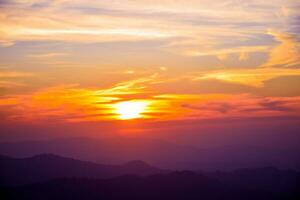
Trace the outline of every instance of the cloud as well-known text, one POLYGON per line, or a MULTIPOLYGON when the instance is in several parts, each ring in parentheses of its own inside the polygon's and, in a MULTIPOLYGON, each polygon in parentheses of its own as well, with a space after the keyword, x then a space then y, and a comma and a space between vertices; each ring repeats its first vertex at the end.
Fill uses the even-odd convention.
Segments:
POLYGON ((147 86, 152 84, 159 80, 157 78, 158 75, 156 74, 152 74, 152 75, 139 78, 131 80, 118 83, 111 87, 106 89, 97 90, 96 93, 99 95, 129 95, 142 93, 147 94, 147 86))
POLYGON ((291 67, 296 66, 300 64, 300 51, 299 38, 295 35, 277 32, 271 30, 267 33, 271 35, 280 43, 278 44, 270 51, 269 58, 265 64, 264 65, 264 66, 269 67, 291 67))
POLYGON ((211 119, 257 117, 292 116, 298 116, 300 112, 300 96, 288 97, 262 97, 254 95, 244 94, 191 94, 159 93, 147 93, 145 88, 138 85, 142 83, 148 82, 152 83, 153 79, 141 79, 120 83, 115 85, 110 88, 81 88, 77 85, 61 86, 47 88, 37 91, 25 94, 4 96, 0 99, 0 112, 10 113, 4 116, 6 120, 29 121, 41 121, 49 119, 56 120, 63 120, 67 122, 92 121, 115 121, 117 113, 114 110, 114 105, 119 102, 134 99, 139 99, 144 101, 151 102, 151 106, 148 110, 147 114, 147 118, 160 121, 177 120, 206 119, 211 119))
POLYGON ((81 0, 71 1, 67 0, 61 1, 14 1, 2 4, 0 18, 0 42, 4 45, 11 45, 19 41, 55 41, 76 43, 119 42, 132 42, 148 40, 163 40, 168 42, 162 49, 186 56, 216 56, 236 53, 240 55, 241 60, 245 59, 248 53, 269 51, 270 44, 260 44, 260 38, 266 35, 265 30, 271 27, 279 28, 286 24, 285 19, 290 17, 291 13, 295 13, 293 8, 294 2, 283 3, 282 1, 262 2, 258 0, 247 2, 227 0, 211 2, 207 0, 185 2, 181 0, 156 2, 150 1, 112 1, 91 1, 87 4, 81 0), (256 45, 248 45, 250 40, 256 45), (280 16, 276 13, 285 13, 280 16))
POLYGON ((180 78, 167 81, 156 84, 149 86, 149 87, 155 91, 158 91, 162 93, 189 94, 206 94, 210 93, 210 94, 214 93, 225 94, 231 94, 244 93, 249 92, 249 93, 254 91, 254 88, 250 86, 244 85, 237 83, 230 82, 218 79, 212 78, 203 79, 195 80, 196 79, 189 77, 185 77, 187 78, 180 78))
POLYGON ((285 104, 289 102, 287 101, 286 101, 278 99, 271 99, 265 98, 267 99, 263 99, 261 103, 262 106, 270 110, 283 111, 289 111, 292 109, 285 105, 285 104))
POLYGON ((0 72, 1 85, 8 87, 21 86, 23 79, 27 78, 24 84, 30 84, 35 90, 15 96, 17 102, 13 107, 15 118, 46 118, 50 116, 68 120, 103 120, 110 117, 109 105, 114 102, 135 98, 152 100, 157 103, 157 107, 160 112, 154 111, 153 116, 161 115, 163 119, 201 118, 226 117, 226 114, 235 117, 244 117, 243 109, 256 110, 249 114, 278 115, 289 114, 297 105, 284 105, 285 111, 272 100, 262 103, 264 96, 286 96, 292 99, 299 95, 296 86, 299 81, 291 77, 300 76, 300 70, 296 67, 299 63, 299 39, 293 21, 299 18, 296 1, 283 1, 279 0, 269 1, 254 0, 250 1, 218 0, 193 0, 189 1, 177 0, 155 1, 146 0, 136 1, 117 1, 104 0, 100 1, 66 0, 45 1, 29 0, 16 0, 12 1, 0 1, 0 46, 1 60, 8 63, 16 69, 40 70, 46 73, 29 80, 35 74, 14 70, 0 72), (81 83, 68 87, 48 87, 67 83, 81 83), (228 60, 234 60, 230 66, 225 65, 228 60), (66 70, 66 66, 74 67, 66 70), (52 61, 41 62, 48 59, 52 61))
POLYGON ((38 59, 42 59, 53 58, 62 57, 70 55, 69 53, 59 52, 51 52, 47 53, 42 53, 34 54, 30 54, 29 57, 38 59))
POLYGON ((35 74, 31 72, 12 71, 0 71, 0 78, 12 78, 27 77, 32 76, 35 74))
POLYGON ((298 75, 292 75, 290 76, 283 76, 275 77, 275 78, 264 81, 264 87, 260 89, 262 90, 257 91, 257 94, 267 96, 281 96, 283 97, 296 96, 300 95, 300 90, 299 86, 300 82, 300 76, 298 75))
POLYGON ((189 114, 190 118, 201 119, 240 118, 255 117, 286 116, 298 116, 298 112, 300 108, 298 102, 300 97, 261 97, 249 95, 230 95, 224 96, 220 99, 216 99, 208 101, 203 101, 191 103, 182 104, 183 107, 194 110, 195 111, 189 114))
POLYGON ((8 88, 23 87, 28 85, 26 84, 13 81, 4 81, 0 80, 0 86, 1 90, 3 88, 10 89, 8 88))
POLYGON ((269 47, 267 46, 239 46, 241 47, 229 48, 220 48, 214 47, 213 49, 206 51, 189 50, 185 52, 184 51, 184 55, 193 56, 215 56, 219 59, 221 60, 225 60, 228 58, 228 54, 240 54, 240 61, 241 59, 241 55, 243 56, 242 58, 245 58, 246 55, 248 55, 248 53, 259 52, 268 52, 269 47))
POLYGON ((203 73, 198 76, 197 76, 193 79, 196 80, 215 79, 229 82, 236 83, 245 85, 257 87, 261 87, 263 86, 265 81, 278 77, 283 76, 285 76, 300 75, 300 70, 298 69, 292 69, 270 68, 255 68, 253 69, 244 69, 224 70, 220 70, 203 73))
POLYGON ((196 110, 202 110, 200 111, 207 110, 211 110, 219 112, 224 114, 236 108, 235 107, 235 106, 227 102, 214 102, 210 103, 206 103, 205 105, 196 106, 188 104, 185 104, 181 105, 185 108, 188 108, 196 110))
POLYGON ((249 59, 249 53, 247 52, 241 52, 239 56, 239 60, 244 61, 249 59))
POLYGON ((0 70, 0 88, 2 91, 0 92, 0 96, 4 95, 3 94, 3 90, 5 90, 5 92, 18 88, 21 88, 27 86, 29 85, 23 80, 26 79, 31 78, 35 76, 35 73, 22 71, 14 71, 4 70, 0 70))

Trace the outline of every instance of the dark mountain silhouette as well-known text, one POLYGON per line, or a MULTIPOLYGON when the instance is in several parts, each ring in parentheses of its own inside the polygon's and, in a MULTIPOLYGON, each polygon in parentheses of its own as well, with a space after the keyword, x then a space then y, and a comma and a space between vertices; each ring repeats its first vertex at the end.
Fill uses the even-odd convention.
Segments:
POLYGON ((300 159, 297 150, 288 150, 276 149, 258 146, 235 145, 218 148, 202 149, 174 144, 160 140, 122 137, 118 138, 112 139, 71 138, 67 139, 59 139, 47 141, 18 142, 14 143, 4 143, 0 144, 0 154, 17 157, 26 157, 44 153, 50 153, 98 163, 119 164, 127 162, 131 160, 142 160, 155 166, 162 168, 177 170, 185 170, 183 169, 196 170, 200 169, 207 170, 231 170, 241 168, 256 168, 269 166, 273 166, 279 168, 285 168, 300 169, 300 159))
POLYGON ((131 175, 118 177, 107 180, 82 179, 78 178, 60 179, 38 184, 31 185, 12 188, 2 188, 0 191, 5 199, 27 199, 34 200, 39 199, 48 200, 70 200, 68 199, 76 200, 87 199, 92 200, 101 199, 105 200, 124 199, 163 200, 169 199, 176 200, 197 200, 201 199, 218 200, 267 200, 296 199, 298 194, 295 190, 294 193, 277 193, 255 189, 246 189, 239 186, 232 186, 193 172, 184 171, 182 172, 176 172, 164 175, 156 175, 144 177, 140 177, 131 175))
POLYGON ((0 185, 17 185, 26 184, 45 181, 57 178, 72 177, 99 178, 109 178, 122 175, 129 174, 133 174, 145 176, 146 175, 161 173, 166 173, 168 170, 162 170, 151 166, 141 161, 133 161, 119 166, 98 164, 90 162, 87 162, 59 156, 51 154, 42 154, 44 155, 39 155, 28 158, 18 159, 4 156, 0 156, 0 185))
POLYGON ((300 174, 298 171, 290 170, 280 170, 276 168, 272 167, 264 167, 266 168, 243 169, 236 170, 231 172, 224 172, 220 171, 208 173, 205 173, 207 176, 212 177, 224 183, 232 185, 237 185, 245 188, 254 189, 262 189, 266 191, 270 191, 279 193, 282 192, 289 193, 293 191, 296 191, 299 186, 300 174))
POLYGON ((172 172, 167 170, 163 170, 153 167, 142 161, 138 160, 131 161, 119 166, 99 164, 67 158, 51 154, 44 154, 26 158, 18 159, 0 155, 0 194, 3 199, 28 199, 32 200, 39 199, 60 199, 64 200, 69 199, 87 199, 91 200, 96 199, 150 199, 211 199, 215 200, 228 199, 259 200, 278 199, 298 199, 299 195, 298 189, 300 182, 300 173, 292 170, 280 170, 273 167, 252 169, 241 169, 230 172, 219 171, 215 172, 204 172, 178 171, 172 172))

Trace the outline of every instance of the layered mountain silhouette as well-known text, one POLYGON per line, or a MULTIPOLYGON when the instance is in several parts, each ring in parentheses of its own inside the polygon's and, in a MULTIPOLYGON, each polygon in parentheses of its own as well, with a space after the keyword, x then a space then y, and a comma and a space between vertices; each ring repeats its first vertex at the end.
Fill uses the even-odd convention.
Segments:
POLYGON ((217 200, 229 199, 233 200, 238 199, 248 200, 289 199, 298 199, 299 195, 298 187, 299 187, 300 173, 293 170, 280 170, 272 167, 249 169, 241 169, 230 172, 219 171, 211 172, 175 171, 164 170, 151 166, 140 160, 136 160, 128 162, 122 165, 106 165, 73 159, 51 154, 42 154, 27 158, 13 158, 5 156, 0 156, 0 194, 3 199, 28 199, 32 200, 41 199, 60 199, 64 200, 69 199, 77 200, 78 199, 108 199, 112 200, 117 199, 176 199, 213 199, 217 200))
POLYGON ((300 169, 300 159, 297 150, 287 150, 270 148, 258 146, 235 145, 217 148, 206 149, 202 149, 170 143, 161 140, 120 137, 121 138, 107 139, 74 138, 50 140, 48 141, 39 141, 7 143, 0 144, 0 154, 16 157, 26 157, 44 153, 50 153, 98 163, 104 163, 117 165, 133 160, 142 160, 155 166, 162 168, 177 170, 185 170, 183 169, 196 170, 200 169, 207 170, 232 170, 240 168, 256 168, 269 166, 273 166, 278 168, 295 169, 300 169))
POLYGON ((142 161, 132 161, 119 166, 113 165, 106 165, 72 159, 51 154, 44 154, 31 157, 19 159, 17 158, 12 158, 4 156, 0 156, 0 185, 18 185, 35 183, 58 178, 71 177, 100 178, 110 178, 127 174, 133 174, 143 176, 168 172, 167 170, 163 170, 153 167, 142 161))
POLYGON ((105 200, 129 199, 158 200, 172 199, 173 200, 197 200, 201 199, 224 200, 271 200, 292 199, 296 200, 299 196, 299 192, 295 190, 288 192, 275 192, 258 189, 250 189, 235 185, 226 184, 202 175, 196 173, 182 171, 184 172, 175 172, 164 175, 155 175, 144 177, 140 177, 132 175, 123 176, 104 180, 77 178, 71 178, 59 179, 37 184, 7 188, 0 188, 1 195, 6 199, 26 199, 35 200, 39 199, 48 200, 58 199, 65 200, 76 200, 87 199, 92 200, 101 199, 105 200))

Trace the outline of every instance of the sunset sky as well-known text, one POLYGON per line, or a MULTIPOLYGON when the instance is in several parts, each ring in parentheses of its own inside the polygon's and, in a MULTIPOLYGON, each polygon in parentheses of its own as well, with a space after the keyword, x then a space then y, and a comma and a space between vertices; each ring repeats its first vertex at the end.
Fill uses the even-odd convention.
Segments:
POLYGON ((70 0, 0 0, 0 124, 2 131, 2 139, 39 138, 41 134, 56 136, 82 134, 94 136, 113 133, 120 133, 145 135, 150 133, 158 137, 166 137, 176 140, 192 141, 195 139, 204 141, 201 135, 214 134, 216 138, 226 138, 225 133, 232 131, 236 134, 258 134, 275 134, 271 137, 280 140, 290 133, 288 142, 300 137, 294 134, 300 130, 300 2, 296 0, 213 0, 102 0, 96 1, 70 0), (233 128, 238 127, 239 133, 233 128), (291 131, 285 134, 283 130, 291 131))

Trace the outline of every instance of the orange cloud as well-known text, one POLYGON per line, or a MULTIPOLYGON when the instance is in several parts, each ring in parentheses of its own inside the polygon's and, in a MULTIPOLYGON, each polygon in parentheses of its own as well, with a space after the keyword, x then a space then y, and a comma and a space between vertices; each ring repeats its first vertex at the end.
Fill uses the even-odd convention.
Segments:
POLYGON ((264 81, 272 79, 277 77, 284 76, 295 76, 300 75, 300 70, 298 69, 293 69, 271 68, 255 68, 253 69, 245 69, 225 70, 221 70, 204 73, 200 75, 193 79, 195 80, 208 79, 215 79, 230 82, 257 87, 259 87, 263 86, 264 82, 264 81))
MULTIPOLYGON (((114 105, 122 101, 139 100, 151 102, 146 118, 155 120, 221 118, 230 117, 289 115, 298 109, 297 97, 282 99, 271 99, 263 103, 264 98, 245 94, 249 88, 262 88, 266 81, 283 76, 300 76, 299 68, 292 68, 299 64, 299 46, 296 36, 287 31, 291 17, 299 16, 294 8, 294 1, 287 3, 280 0, 266 1, 255 0, 248 2, 197 0, 186 1, 180 0, 155 2, 146 0, 136 1, 112 1, 106 0, 98 1, 66 0, 48 1, 24 0, 11 3, 5 0, 0 7, 0 45, 7 47, 19 42, 24 42, 9 48, 0 47, 2 59, 15 69, 24 67, 29 70, 41 70, 44 74, 32 80, 26 80, 35 90, 30 93, 19 95, 12 95, 11 89, 1 100, 1 109, 11 110, 8 118, 16 120, 21 119, 34 120, 52 118, 70 121, 90 120, 94 121, 115 119, 114 105), (211 94, 204 95, 199 94, 203 85, 197 85, 199 80, 217 80, 218 84, 210 84, 214 92, 225 92, 226 88, 238 85, 238 94, 233 95, 211 94), (247 63, 250 67, 246 69, 229 67, 225 69, 222 63, 232 54, 236 55, 238 64, 247 63), (269 55, 265 64, 259 68, 250 68, 260 64, 251 61, 250 54, 258 54, 257 60, 265 61, 265 56, 269 55), (72 86, 50 87, 50 86, 70 83, 80 83, 72 86), (273 40, 265 37, 270 35, 278 42, 274 47, 273 40), (68 60, 59 61, 58 57, 67 56, 68 60), (95 66, 96 70, 86 70, 87 66, 95 66), (126 81, 119 81, 130 77, 136 78, 126 81), (265 32, 271 27, 277 31, 265 32), (48 45, 54 41, 58 42, 54 46, 48 45), (100 42, 105 45, 89 45, 100 42), (105 87, 99 87, 103 80, 105 87), (66 66, 75 68, 66 70, 66 66), (163 91, 164 87, 172 89, 163 91), (104 68, 109 70, 103 72, 104 68), (109 86, 106 85, 119 82, 109 86)), ((0 86, 11 87, 20 86, 23 84, 12 79, 30 77, 35 74, 10 70, 0 72, 0 86)))
POLYGON ((32 76, 35 74, 31 72, 27 72, 13 71, 0 71, 0 78, 14 78, 25 77, 32 76))
MULTIPOLYGON (((257 117, 292 116, 298 116, 300 112, 300 97, 261 97, 244 94, 231 95, 217 94, 208 94, 204 95, 194 94, 151 94, 138 99, 134 97, 130 98, 128 96, 124 97, 120 89, 116 90, 110 89, 106 90, 88 89, 79 88, 75 86, 63 86, 46 89, 26 95, 18 95, 0 99, 0 111, 10 110, 9 114, 5 120, 38 121, 50 119, 67 121, 67 122, 90 121, 102 121, 122 119, 121 114, 125 116, 124 107, 119 109, 123 109, 122 113, 118 112, 116 108, 120 105, 120 102, 144 102, 146 112, 141 115, 135 114, 145 120, 149 119, 161 121, 170 120, 205 119, 211 119, 257 117)), ((138 112, 144 112, 143 110, 138 112)))
POLYGON ((269 31, 268 34, 272 35, 279 44, 277 45, 270 51, 269 58, 265 64, 264 65, 264 66, 269 67, 275 66, 284 67, 288 67, 295 66, 300 64, 300 47, 296 37, 290 34, 282 33, 273 31, 269 31))

